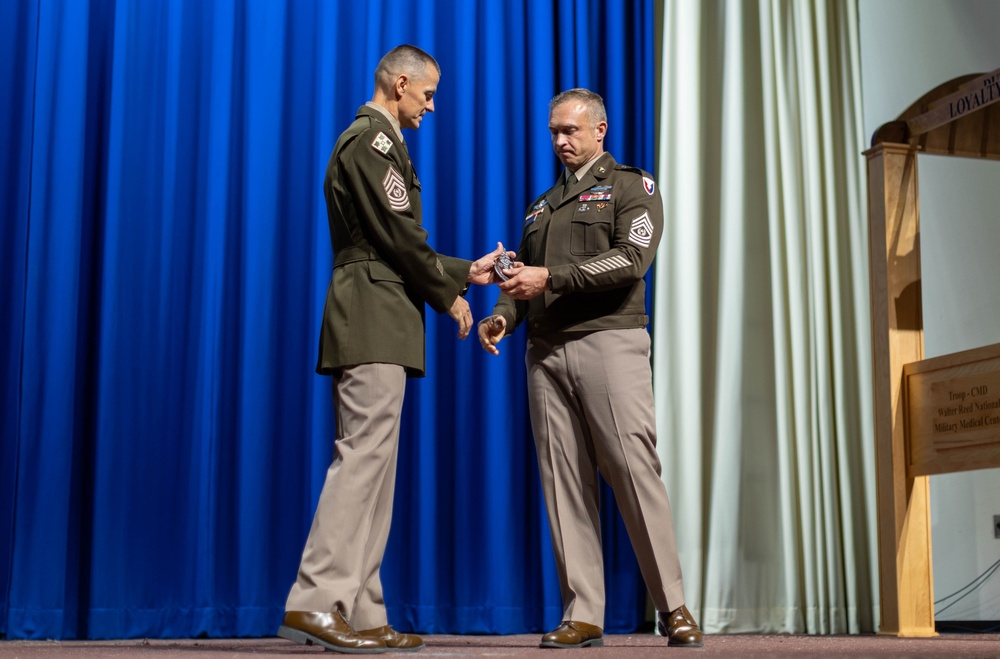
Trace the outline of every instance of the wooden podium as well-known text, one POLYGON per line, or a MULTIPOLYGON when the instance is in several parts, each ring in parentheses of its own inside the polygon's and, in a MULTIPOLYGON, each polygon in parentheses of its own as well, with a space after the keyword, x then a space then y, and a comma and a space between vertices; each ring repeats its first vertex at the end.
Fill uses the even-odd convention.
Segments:
POLYGON ((896 120, 882 125, 875 133, 867 157, 870 247, 870 266, 880 591, 881 597, 881 633, 909 637, 935 636, 928 474, 1000 466, 1000 344, 923 361, 919 209, 917 153, 924 153, 1000 160, 1000 69, 990 73, 967 75, 942 84, 917 101, 896 120))

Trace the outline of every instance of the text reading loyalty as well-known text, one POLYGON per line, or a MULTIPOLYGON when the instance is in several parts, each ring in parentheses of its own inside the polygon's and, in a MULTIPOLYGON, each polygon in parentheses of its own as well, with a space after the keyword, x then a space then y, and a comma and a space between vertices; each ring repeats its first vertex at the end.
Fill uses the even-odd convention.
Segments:
POLYGON ((949 110, 951 119, 961 116, 966 113, 993 102, 1000 98, 1000 74, 989 77, 983 81, 983 86, 978 90, 974 90, 968 94, 956 100, 949 102, 949 110))

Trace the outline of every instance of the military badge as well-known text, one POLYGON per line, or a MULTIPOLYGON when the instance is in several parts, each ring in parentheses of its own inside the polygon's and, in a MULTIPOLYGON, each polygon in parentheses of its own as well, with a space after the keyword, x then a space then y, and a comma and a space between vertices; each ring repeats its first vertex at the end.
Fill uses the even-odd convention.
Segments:
POLYGON ((647 212, 644 212, 632 221, 628 237, 629 241, 641 247, 645 248, 649 247, 652 239, 654 228, 647 212))
POLYGON ((642 178, 644 187, 648 195, 652 195, 655 190, 655 183, 651 178, 643 176, 642 178))
POLYGON ((392 145, 391 141, 383 132, 379 132, 371 146, 383 154, 387 154, 392 145))
POLYGON ((392 165, 390 165, 383 180, 383 186, 386 193, 390 208, 397 212, 402 212, 410 208, 410 204, 408 194, 403 178, 392 165))

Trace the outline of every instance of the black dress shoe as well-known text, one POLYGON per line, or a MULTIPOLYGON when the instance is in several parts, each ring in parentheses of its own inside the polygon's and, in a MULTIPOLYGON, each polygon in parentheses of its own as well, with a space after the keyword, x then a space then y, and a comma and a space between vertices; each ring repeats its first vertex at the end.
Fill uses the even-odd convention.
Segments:
POLYGON ((559 627, 543 636, 540 644, 540 648, 580 648, 592 646, 597 647, 603 646, 603 634, 601 628, 585 623, 574 621, 564 621, 559 627))
POLYGON ((413 634, 400 633, 388 625, 379 628, 360 631, 356 632, 358 636, 368 638, 375 638, 383 641, 386 647, 390 651, 417 651, 423 649, 425 645, 421 637, 413 634))
POLYGON ((358 654, 383 653, 389 651, 385 642, 377 638, 359 636, 353 629, 340 612, 327 613, 315 612, 286 612, 283 622, 278 631, 277 636, 302 644, 310 645, 315 644, 336 652, 358 654))
POLYGON ((693 647, 703 647, 703 634, 690 612, 689 612, 684 605, 667 614, 659 614, 658 627, 661 634, 669 639, 668 646, 693 647))

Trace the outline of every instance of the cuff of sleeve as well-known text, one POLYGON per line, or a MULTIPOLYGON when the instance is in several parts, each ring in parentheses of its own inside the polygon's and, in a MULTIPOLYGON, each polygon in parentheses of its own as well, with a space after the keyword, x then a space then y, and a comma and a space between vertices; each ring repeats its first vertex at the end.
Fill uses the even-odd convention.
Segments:
POLYGON ((555 292, 559 289, 565 289, 571 279, 569 272, 573 268, 578 267, 574 264, 562 265, 549 268, 548 286, 549 292, 555 292))

